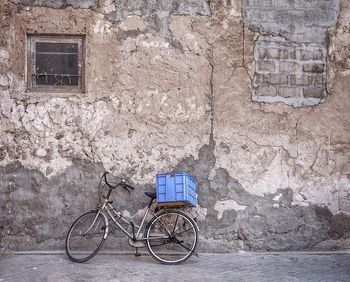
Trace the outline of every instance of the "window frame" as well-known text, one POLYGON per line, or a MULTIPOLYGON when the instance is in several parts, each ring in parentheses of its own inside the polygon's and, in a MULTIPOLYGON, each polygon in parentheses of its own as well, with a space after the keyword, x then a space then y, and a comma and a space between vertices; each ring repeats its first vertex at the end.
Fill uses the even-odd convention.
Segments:
POLYGON ((47 34, 27 34, 27 80, 26 87, 27 91, 32 92, 50 92, 62 93, 66 92, 71 93, 85 93, 85 35, 65 35, 61 34, 57 35, 47 34), (49 43, 78 43, 78 75, 81 77, 78 80, 78 85, 71 86, 67 85, 53 86, 55 85, 36 85, 32 75, 36 73, 36 42, 49 43))

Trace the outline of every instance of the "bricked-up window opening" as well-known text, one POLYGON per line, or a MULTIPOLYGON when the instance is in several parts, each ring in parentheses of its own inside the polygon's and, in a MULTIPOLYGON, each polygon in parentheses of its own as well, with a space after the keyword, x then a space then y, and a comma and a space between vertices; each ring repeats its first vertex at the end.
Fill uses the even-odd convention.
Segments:
POLYGON ((28 89, 35 91, 74 91, 82 92, 84 80, 83 77, 83 67, 84 66, 83 55, 84 37, 62 36, 46 36, 28 35, 28 89))

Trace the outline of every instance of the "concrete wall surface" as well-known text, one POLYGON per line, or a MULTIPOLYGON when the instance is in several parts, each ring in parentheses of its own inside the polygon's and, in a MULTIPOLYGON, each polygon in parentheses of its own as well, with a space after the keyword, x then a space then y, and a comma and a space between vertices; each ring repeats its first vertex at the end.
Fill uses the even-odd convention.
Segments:
MULTIPOLYGON (((0 248, 4 250, 50 250, 63 248, 65 235, 73 219, 83 212, 96 206, 99 177, 104 170, 110 170, 114 176, 124 176, 138 189, 129 194, 119 190, 114 195, 124 215, 131 218, 139 218, 148 200, 143 191, 154 190, 156 172, 187 171, 197 178, 199 205, 189 211, 196 219, 201 230, 200 251, 229 252, 240 250, 334 250, 350 248, 350 2, 345 0, 170 0, 163 1, 127 0, 0 0, 0 248), (51 91, 34 91, 28 88, 28 39, 30 34, 79 35, 84 36, 84 93, 51 91)), ((123 249, 118 231, 112 234, 115 238, 108 243, 123 249)))

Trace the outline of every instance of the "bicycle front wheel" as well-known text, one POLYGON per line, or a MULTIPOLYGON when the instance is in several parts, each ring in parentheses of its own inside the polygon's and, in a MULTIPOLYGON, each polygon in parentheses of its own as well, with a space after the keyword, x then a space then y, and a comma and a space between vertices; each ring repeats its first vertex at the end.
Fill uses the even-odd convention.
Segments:
POLYGON ((69 231, 67 235, 66 240, 65 249, 68 256, 72 261, 77 262, 84 262, 90 259, 96 255, 101 248, 107 236, 107 222, 102 214, 95 211, 91 211, 82 215, 74 222, 69 231))
POLYGON ((145 231, 146 245, 151 256, 161 263, 166 264, 178 264, 187 260, 195 251, 198 239, 198 231, 197 226, 193 220, 187 215, 179 211, 163 211, 155 216, 149 223, 145 231))

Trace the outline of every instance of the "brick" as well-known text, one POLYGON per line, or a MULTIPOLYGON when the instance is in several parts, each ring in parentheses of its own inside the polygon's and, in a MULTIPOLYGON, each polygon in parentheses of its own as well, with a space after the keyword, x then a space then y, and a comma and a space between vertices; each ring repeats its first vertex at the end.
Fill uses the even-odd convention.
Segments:
POLYGON ((254 85, 259 85, 260 83, 260 85, 264 83, 265 78, 264 75, 260 74, 255 74, 254 79, 254 85))
POLYGON ((287 50, 280 50, 280 54, 279 58, 282 59, 288 59, 289 55, 289 51, 287 50))
POLYGON ((301 60, 311 60, 313 58, 312 54, 313 53, 308 50, 298 49, 295 51, 295 55, 296 59, 301 60))
POLYGON ((259 47, 258 50, 258 54, 260 59, 264 59, 267 58, 267 49, 262 47, 259 47))
POLYGON ((258 87, 256 91, 256 95, 265 96, 276 96, 276 88, 271 86, 261 86, 263 87, 258 87))
POLYGON ((303 89, 303 93, 304 97, 322 98, 325 96, 325 89, 320 87, 307 87, 303 89))
POLYGON ((258 69, 259 71, 268 72, 274 72, 275 70, 275 66, 274 62, 270 61, 260 61, 258 64, 258 69))
POLYGON ((299 87, 279 87, 278 91, 278 95, 282 97, 288 98, 293 97, 298 97, 300 96, 300 92, 301 88, 299 87))
POLYGON ((292 50, 289 50, 289 59, 296 59, 296 52, 293 48, 292 50))
POLYGON ((290 73, 298 71, 300 68, 299 64, 292 62, 282 62, 281 61, 279 70, 282 72, 292 72, 290 73))
POLYGON ((310 85, 312 81, 312 77, 307 75, 295 74, 294 75, 290 75, 290 84, 293 85, 310 85))
POLYGON ((323 73, 325 69, 325 64, 321 63, 313 63, 315 64, 309 63, 311 64, 304 64, 303 67, 304 72, 319 73, 323 73))
POLYGON ((287 49, 283 49, 274 47, 270 47, 269 49, 268 47, 268 58, 271 59, 288 59, 289 57, 289 50, 287 49))
POLYGON ((317 51, 313 51, 312 54, 312 59, 315 60, 322 60, 324 59, 323 52, 322 50, 315 50, 317 51))
POLYGON ((296 49, 295 54, 295 58, 299 60, 323 60, 324 58, 324 54, 322 48, 314 50, 316 48, 308 49, 308 47, 301 48, 303 47, 300 47, 296 49))
POLYGON ((268 74, 266 77, 266 81, 271 84, 276 85, 283 85, 288 83, 288 76, 283 74, 268 74))
POLYGON ((316 86, 324 86, 326 81, 326 79, 323 75, 317 74, 319 75, 315 75, 311 78, 313 78, 312 84, 316 86))
POLYGON ((280 57, 280 49, 276 48, 269 48, 268 51, 268 58, 277 59, 281 58, 280 57))

